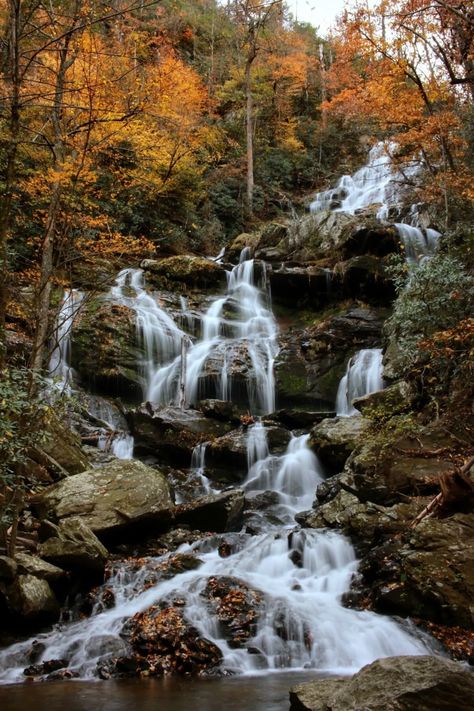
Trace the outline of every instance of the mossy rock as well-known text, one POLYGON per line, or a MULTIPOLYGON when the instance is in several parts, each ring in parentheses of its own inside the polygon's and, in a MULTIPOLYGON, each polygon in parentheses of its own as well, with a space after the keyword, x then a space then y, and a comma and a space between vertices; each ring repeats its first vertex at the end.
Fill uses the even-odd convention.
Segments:
POLYGON ((93 389, 105 394, 138 397, 141 393, 141 382, 138 369, 139 348, 135 315, 134 311, 128 307, 120 304, 115 304, 104 298, 98 297, 90 300, 81 311, 72 333, 72 364, 83 382, 93 389))
POLYGON ((189 288, 194 289, 218 291, 226 286, 226 274, 223 267, 211 260, 202 257, 187 255, 170 257, 162 260, 144 260, 141 264, 147 283, 157 289, 185 291, 189 288))

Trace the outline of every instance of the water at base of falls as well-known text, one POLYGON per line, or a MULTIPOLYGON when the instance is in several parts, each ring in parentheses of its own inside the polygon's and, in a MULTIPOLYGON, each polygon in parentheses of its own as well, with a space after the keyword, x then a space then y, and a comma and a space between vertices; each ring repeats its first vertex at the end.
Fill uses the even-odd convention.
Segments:
POLYGON ((363 349, 350 359, 347 365, 346 372, 340 382, 336 398, 336 412, 338 416, 347 416, 360 415, 360 412, 354 408, 352 404, 355 399, 383 389, 384 387, 383 376, 382 349, 363 349))
MULTIPOLYGON (((199 568, 179 574, 144 591, 147 568, 128 575, 120 565, 106 584, 115 597, 115 607, 99 612, 88 619, 57 627, 50 632, 34 637, 46 648, 40 660, 67 659, 69 669, 78 672, 82 679, 94 678, 98 661, 126 653, 121 631, 127 619, 175 593, 185 602, 185 616, 201 635, 218 645, 223 655, 222 670, 241 674, 257 674, 280 670, 313 668, 321 671, 351 673, 379 657, 403 654, 413 655, 428 653, 425 644, 409 634, 393 620, 370 612, 347 609, 341 603, 341 597, 348 590, 357 565, 353 548, 347 539, 337 532, 298 529, 294 527, 293 513, 308 506, 322 477, 317 459, 306 445, 307 436, 293 437, 284 456, 271 458, 263 441, 261 425, 257 423, 254 437, 249 432, 251 467, 244 487, 251 493, 271 488, 279 500, 268 512, 269 518, 280 521, 279 526, 269 524, 267 532, 259 535, 233 534, 231 555, 221 557, 215 544, 227 535, 216 536, 214 542, 206 540, 179 548, 180 552, 195 553, 201 562, 199 568), (202 593, 210 577, 232 575, 257 592, 261 599, 261 608, 255 635, 242 648, 234 649, 226 640, 202 593)), ((0 683, 12 683, 20 680, 32 642, 28 640, 0 652, 0 683)))

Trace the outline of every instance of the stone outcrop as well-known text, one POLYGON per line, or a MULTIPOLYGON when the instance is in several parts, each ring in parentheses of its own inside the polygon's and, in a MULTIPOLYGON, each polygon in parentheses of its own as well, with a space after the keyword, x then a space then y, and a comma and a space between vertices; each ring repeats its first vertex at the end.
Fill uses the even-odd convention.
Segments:
POLYGON ((295 687, 290 692, 291 711, 373 711, 418 711, 432 709, 440 711, 471 711, 474 692, 474 675, 459 664, 438 657, 416 656, 414 657, 396 657, 381 659, 363 668, 351 678, 337 677, 322 679, 295 687))
POLYGON ((61 521, 55 530, 55 534, 42 543, 39 548, 39 553, 46 561, 79 575, 85 574, 91 577, 102 577, 108 556, 108 551, 82 519, 77 517, 71 517, 61 521))
POLYGON ((137 369, 137 360, 138 346, 135 314, 132 309, 124 305, 114 303, 108 299, 97 297, 89 300, 80 311, 71 334, 72 348, 72 364, 84 384, 90 389, 109 395, 126 395, 136 398, 140 396, 142 391, 140 379, 137 369))
POLYGON ((242 518, 244 503, 244 493, 239 490, 232 490, 221 494, 204 496, 189 503, 177 506, 174 511, 174 520, 179 525, 185 524, 200 531, 221 532, 238 531, 242 524, 242 518))
POLYGON ((209 602, 210 613, 217 618, 220 628, 230 647, 235 648, 244 647, 256 633, 257 626, 262 609, 262 595, 234 577, 210 577, 202 594, 209 602))
POLYGON ((158 471, 149 467, 138 461, 129 461, 117 460, 106 465, 98 470, 89 470, 66 479, 52 486, 33 499, 32 506, 39 516, 56 522, 73 517, 79 517, 97 535, 106 537, 122 533, 132 527, 152 521, 157 524, 169 519, 169 511, 172 504, 169 488, 165 477, 158 471))
POLYGON ((275 362, 275 375, 278 406, 284 407, 325 410, 331 410, 335 407, 336 394, 340 380, 344 374, 349 358, 362 348, 371 348, 380 344, 385 310, 355 307, 347 309, 303 329, 292 328, 280 335, 280 351, 275 362))
POLYGON ((26 622, 50 622, 56 620, 59 614, 59 604, 51 587, 47 581, 30 574, 22 574, 17 576, 11 585, 4 590, 8 608, 15 614, 19 616, 26 622))
POLYGON ((369 425, 367 420, 359 416, 351 417, 338 417, 324 420, 315 426, 311 431, 309 445, 319 457, 323 465, 330 471, 341 471, 350 455, 357 446, 369 425))
POLYGON ((189 467, 193 450, 199 444, 222 436, 232 428, 231 424, 207 416, 198 410, 188 409, 184 410, 177 407, 156 407, 148 402, 134 409, 127 412, 127 419, 135 440, 135 456, 150 455, 161 461, 177 466, 189 467))
POLYGON ((218 291, 225 287, 226 281, 225 271, 222 266, 206 258, 188 255, 179 255, 160 260, 145 260, 141 263, 141 267, 144 271, 147 282, 156 288, 160 289, 185 291, 189 288, 218 291))

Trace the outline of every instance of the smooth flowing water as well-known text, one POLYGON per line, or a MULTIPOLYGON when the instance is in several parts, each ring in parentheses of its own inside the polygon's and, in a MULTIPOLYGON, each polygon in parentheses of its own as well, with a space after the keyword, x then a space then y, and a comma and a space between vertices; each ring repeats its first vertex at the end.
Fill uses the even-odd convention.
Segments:
POLYGON ((348 362, 345 374, 340 382, 336 398, 336 412, 338 416, 347 416, 360 415, 360 412, 353 407, 353 400, 360 397, 384 389, 383 374, 383 361, 382 349, 373 349, 363 349, 356 353, 348 362))
POLYGON ((392 221, 404 246, 408 264, 415 264, 424 259, 433 255, 437 248, 440 233, 430 228, 424 228, 419 224, 420 220, 418 205, 414 204, 409 207, 408 222, 396 221, 408 199, 409 194, 408 187, 422 172, 422 162, 415 160, 401 168, 395 168, 391 156, 396 150, 396 144, 379 142, 369 152, 367 164, 351 176, 347 175, 341 177, 334 188, 317 193, 309 208, 312 213, 327 210, 356 214, 374 206, 378 206, 376 217, 383 222, 392 221))
MULTIPOLYGON (((98 663, 110 657, 128 653, 122 632, 127 619, 176 593, 183 602, 185 618, 204 636, 221 648, 223 671, 244 676, 311 669, 326 673, 340 672, 351 673, 377 658, 402 654, 422 654, 428 651, 425 643, 392 619, 370 612, 344 608, 341 597, 348 591, 357 566, 354 550, 347 538, 334 531, 301 529, 295 525, 294 514, 311 507, 317 487, 324 477, 316 455, 307 447, 308 435, 293 435, 284 454, 277 456, 271 453, 264 424, 259 420, 247 430, 248 474, 243 486, 248 498, 271 495, 262 516, 262 532, 233 534, 228 556, 221 557, 218 544, 226 541, 226 533, 181 547, 178 552, 196 555, 201 565, 150 586, 148 566, 163 562, 169 556, 145 560, 140 570, 119 562, 105 586, 113 593, 114 607, 105 610, 98 605, 90 617, 59 626, 35 637, 45 648, 37 662, 53 659, 67 659, 69 668, 85 680, 96 678, 98 663), (231 575, 256 591, 261 600, 258 622, 252 638, 241 648, 231 646, 203 594, 210 577, 231 575)), ((266 295, 264 273, 256 286, 255 264, 244 251, 240 262, 228 275, 227 294, 214 299, 202 317, 202 336, 188 347, 186 398, 190 403, 199 394, 195 385, 210 354, 222 347, 223 356, 219 387, 232 390, 231 368, 234 357, 243 350, 251 367, 246 373, 248 405, 254 412, 272 410, 275 402, 273 363, 277 350, 277 327, 266 295), (224 312, 230 308, 235 318, 227 319, 224 312)), ((148 389, 159 400, 178 396, 177 386, 182 375, 182 355, 165 364, 182 345, 183 332, 144 289, 141 271, 123 270, 110 297, 134 308, 144 348, 144 372, 149 378, 148 389)), ((0 683, 9 684, 22 680, 33 640, 27 640, 0 651, 0 683)), ((191 467, 204 488, 210 487, 205 474, 206 446, 202 445, 194 451, 191 467)), ((113 415, 98 409, 97 414, 108 420, 113 415)))
POLYGON ((52 390, 59 392, 70 393, 72 386, 74 375, 71 365, 71 332, 73 324, 81 306, 84 296, 82 292, 74 289, 67 289, 64 293, 59 311, 57 316, 53 333, 52 345, 52 349, 48 367, 52 390))

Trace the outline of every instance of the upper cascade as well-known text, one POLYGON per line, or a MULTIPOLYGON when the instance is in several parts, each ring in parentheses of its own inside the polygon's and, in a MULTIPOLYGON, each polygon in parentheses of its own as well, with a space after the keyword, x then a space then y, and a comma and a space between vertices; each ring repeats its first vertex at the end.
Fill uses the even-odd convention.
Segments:
MULTIPOLYGON (((273 366, 278 349, 277 338, 278 328, 270 306, 270 298, 264 265, 259 263, 258 268, 246 247, 242 252, 239 264, 227 273, 227 293, 213 299, 205 312, 198 315, 200 326, 200 337, 196 339, 179 327, 168 313, 157 305, 156 299, 145 291, 143 284, 143 274, 141 270, 126 269, 121 272, 110 294, 110 298, 133 309, 136 314, 137 326, 143 346, 144 356, 141 364, 145 400, 162 405, 195 405, 197 401, 206 397, 217 397, 224 400, 243 399, 250 412, 258 414, 269 413, 275 409, 275 392, 273 366), (245 396, 235 377, 237 372, 245 382, 245 396)), ((186 299, 181 299, 181 306, 184 325, 189 325, 186 299)))
MULTIPOLYGON (((379 142, 370 150, 367 164, 351 175, 345 175, 340 178, 334 188, 316 194, 310 206, 310 211, 314 213, 323 210, 348 213, 354 215, 372 206, 379 205, 376 216, 379 220, 386 222, 398 217, 406 204, 408 195, 407 184, 421 174, 423 169, 422 162, 416 160, 400 169, 394 167, 391 156, 396 151, 396 145, 392 142, 379 142)), ((408 222, 393 222, 395 227, 404 246, 407 260, 411 264, 416 263, 432 255, 436 250, 440 233, 431 228, 425 229, 420 224, 420 213, 417 203, 409 206, 408 222)))

